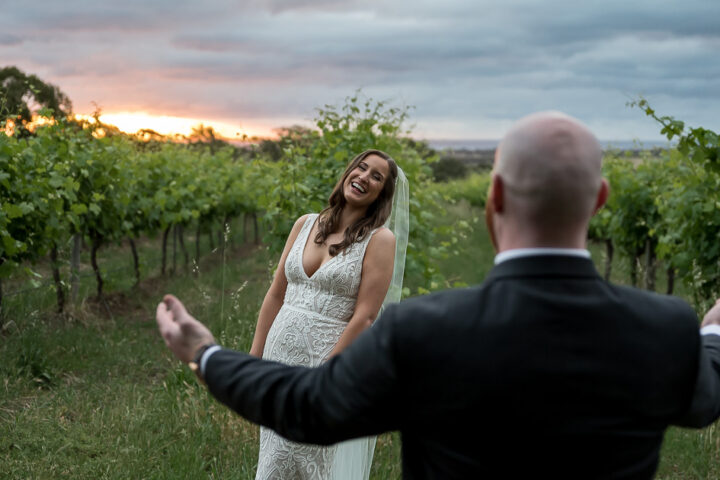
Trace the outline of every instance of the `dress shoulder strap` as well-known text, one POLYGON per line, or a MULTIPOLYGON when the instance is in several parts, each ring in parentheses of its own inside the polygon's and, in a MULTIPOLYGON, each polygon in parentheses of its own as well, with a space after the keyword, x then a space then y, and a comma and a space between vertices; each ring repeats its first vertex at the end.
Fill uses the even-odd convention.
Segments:
POLYGON ((298 238, 302 236, 305 236, 312 228, 318 216, 317 212, 316 213, 309 214, 304 223, 300 233, 299 232, 298 238))
POLYGON ((318 213, 310 213, 303 226, 303 229, 313 228, 312 227, 319 215, 318 213))
POLYGON ((293 246, 300 245, 302 249, 307 242, 307 238, 318 215, 317 213, 312 213, 314 214, 309 214, 304 223, 293 244, 293 246))
POLYGON ((372 237, 379 229, 378 227, 370 232, 360 241, 355 244, 357 248, 358 253, 361 258, 364 258, 365 253, 372 237))

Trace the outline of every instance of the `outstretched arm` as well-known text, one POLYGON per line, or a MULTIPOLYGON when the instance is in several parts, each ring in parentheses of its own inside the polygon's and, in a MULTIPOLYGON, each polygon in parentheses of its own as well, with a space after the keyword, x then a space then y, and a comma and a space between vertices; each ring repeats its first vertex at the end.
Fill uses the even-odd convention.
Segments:
POLYGON ((720 300, 718 300, 713 308, 708 311, 703 320, 701 327, 701 343, 699 355, 698 373, 691 405, 688 411, 678 424, 682 426, 693 427, 704 427, 715 421, 720 415, 720 300))
POLYGON ((272 429, 290 440, 316 444, 330 444, 351 438, 366 436, 399 429, 402 413, 399 407, 403 401, 398 385, 397 369, 392 352, 391 333, 392 325, 384 317, 383 322, 360 337, 342 353, 317 368, 293 367, 226 350, 215 352, 208 360, 204 377, 210 391, 218 400, 249 420, 272 429))
MULTIPOLYGON (((318 368, 293 367, 259 359, 247 354, 222 349, 206 356, 202 374, 211 393, 220 401, 247 419, 273 429, 288 439, 307 443, 328 444, 350 438, 380 433, 398 428, 404 402, 398 387, 398 375, 393 337, 394 324, 389 316, 393 310, 389 309, 383 322, 360 338, 344 352, 318 368)), ((180 301, 168 294, 158 307, 157 319, 160 330, 169 348, 183 363, 191 361, 200 347, 213 341, 212 335, 206 327, 189 315, 180 301)))

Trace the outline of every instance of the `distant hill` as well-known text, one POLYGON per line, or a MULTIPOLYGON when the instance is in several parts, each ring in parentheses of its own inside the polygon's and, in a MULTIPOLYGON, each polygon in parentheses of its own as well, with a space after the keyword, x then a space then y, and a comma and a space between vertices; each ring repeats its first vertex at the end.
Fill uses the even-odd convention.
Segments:
MULTIPOLYGON (((437 151, 441 159, 457 160, 469 167, 492 167, 496 148, 500 140, 427 140, 430 147, 437 151)), ((662 150, 674 145, 667 141, 639 140, 601 140, 600 142, 606 151, 610 150, 623 152, 627 151, 638 153, 643 150, 650 150, 657 154, 662 150)))

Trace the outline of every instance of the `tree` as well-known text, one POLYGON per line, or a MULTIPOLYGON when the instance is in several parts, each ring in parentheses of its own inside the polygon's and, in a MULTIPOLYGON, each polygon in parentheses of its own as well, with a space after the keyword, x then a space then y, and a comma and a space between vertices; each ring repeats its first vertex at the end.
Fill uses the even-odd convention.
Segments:
POLYGON ((27 75, 16 67, 11 66, 0 69, 0 114, 3 120, 7 118, 13 118, 22 126, 31 121, 33 114, 43 108, 52 109, 54 116, 65 117, 71 113, 72 105, 70 100, 57 86, 44 82, 35 75, 27 75))
POLYGON ((460 160, 450 156, 442 158, 438 161, 431 164, 435 181, 440 182, 446 182, 452 179, 466 177, 468 173, 468 167, 460 160))
POLYGON ((192 128, 192 133, 187 138, 191 145, 209 147, 211 153, 214 154, 220 149, 229 145, 227 141, 223 140, 214 129, 212 126, 206 126, 201 123, 192 128))

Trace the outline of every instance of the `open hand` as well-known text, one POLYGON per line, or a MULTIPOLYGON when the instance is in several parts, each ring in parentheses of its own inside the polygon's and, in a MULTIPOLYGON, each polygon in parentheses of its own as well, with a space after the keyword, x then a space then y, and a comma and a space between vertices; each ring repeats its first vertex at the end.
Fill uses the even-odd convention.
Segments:
POLYGON ((715 304, 706 314, 703 319, 701 326, 704 327, 710 325, 720 325, 720 298, 715 304))
POLYGON ((165 295, 162 302, 157 306, 156 318, 160 332, 166 344, 178 359, 185 363, 192 361, 196 353, 201 346, 214 342, 214 338, 211 332, 201 323, 192 317, 186 310, 182 302, 172 295, 165 295))

